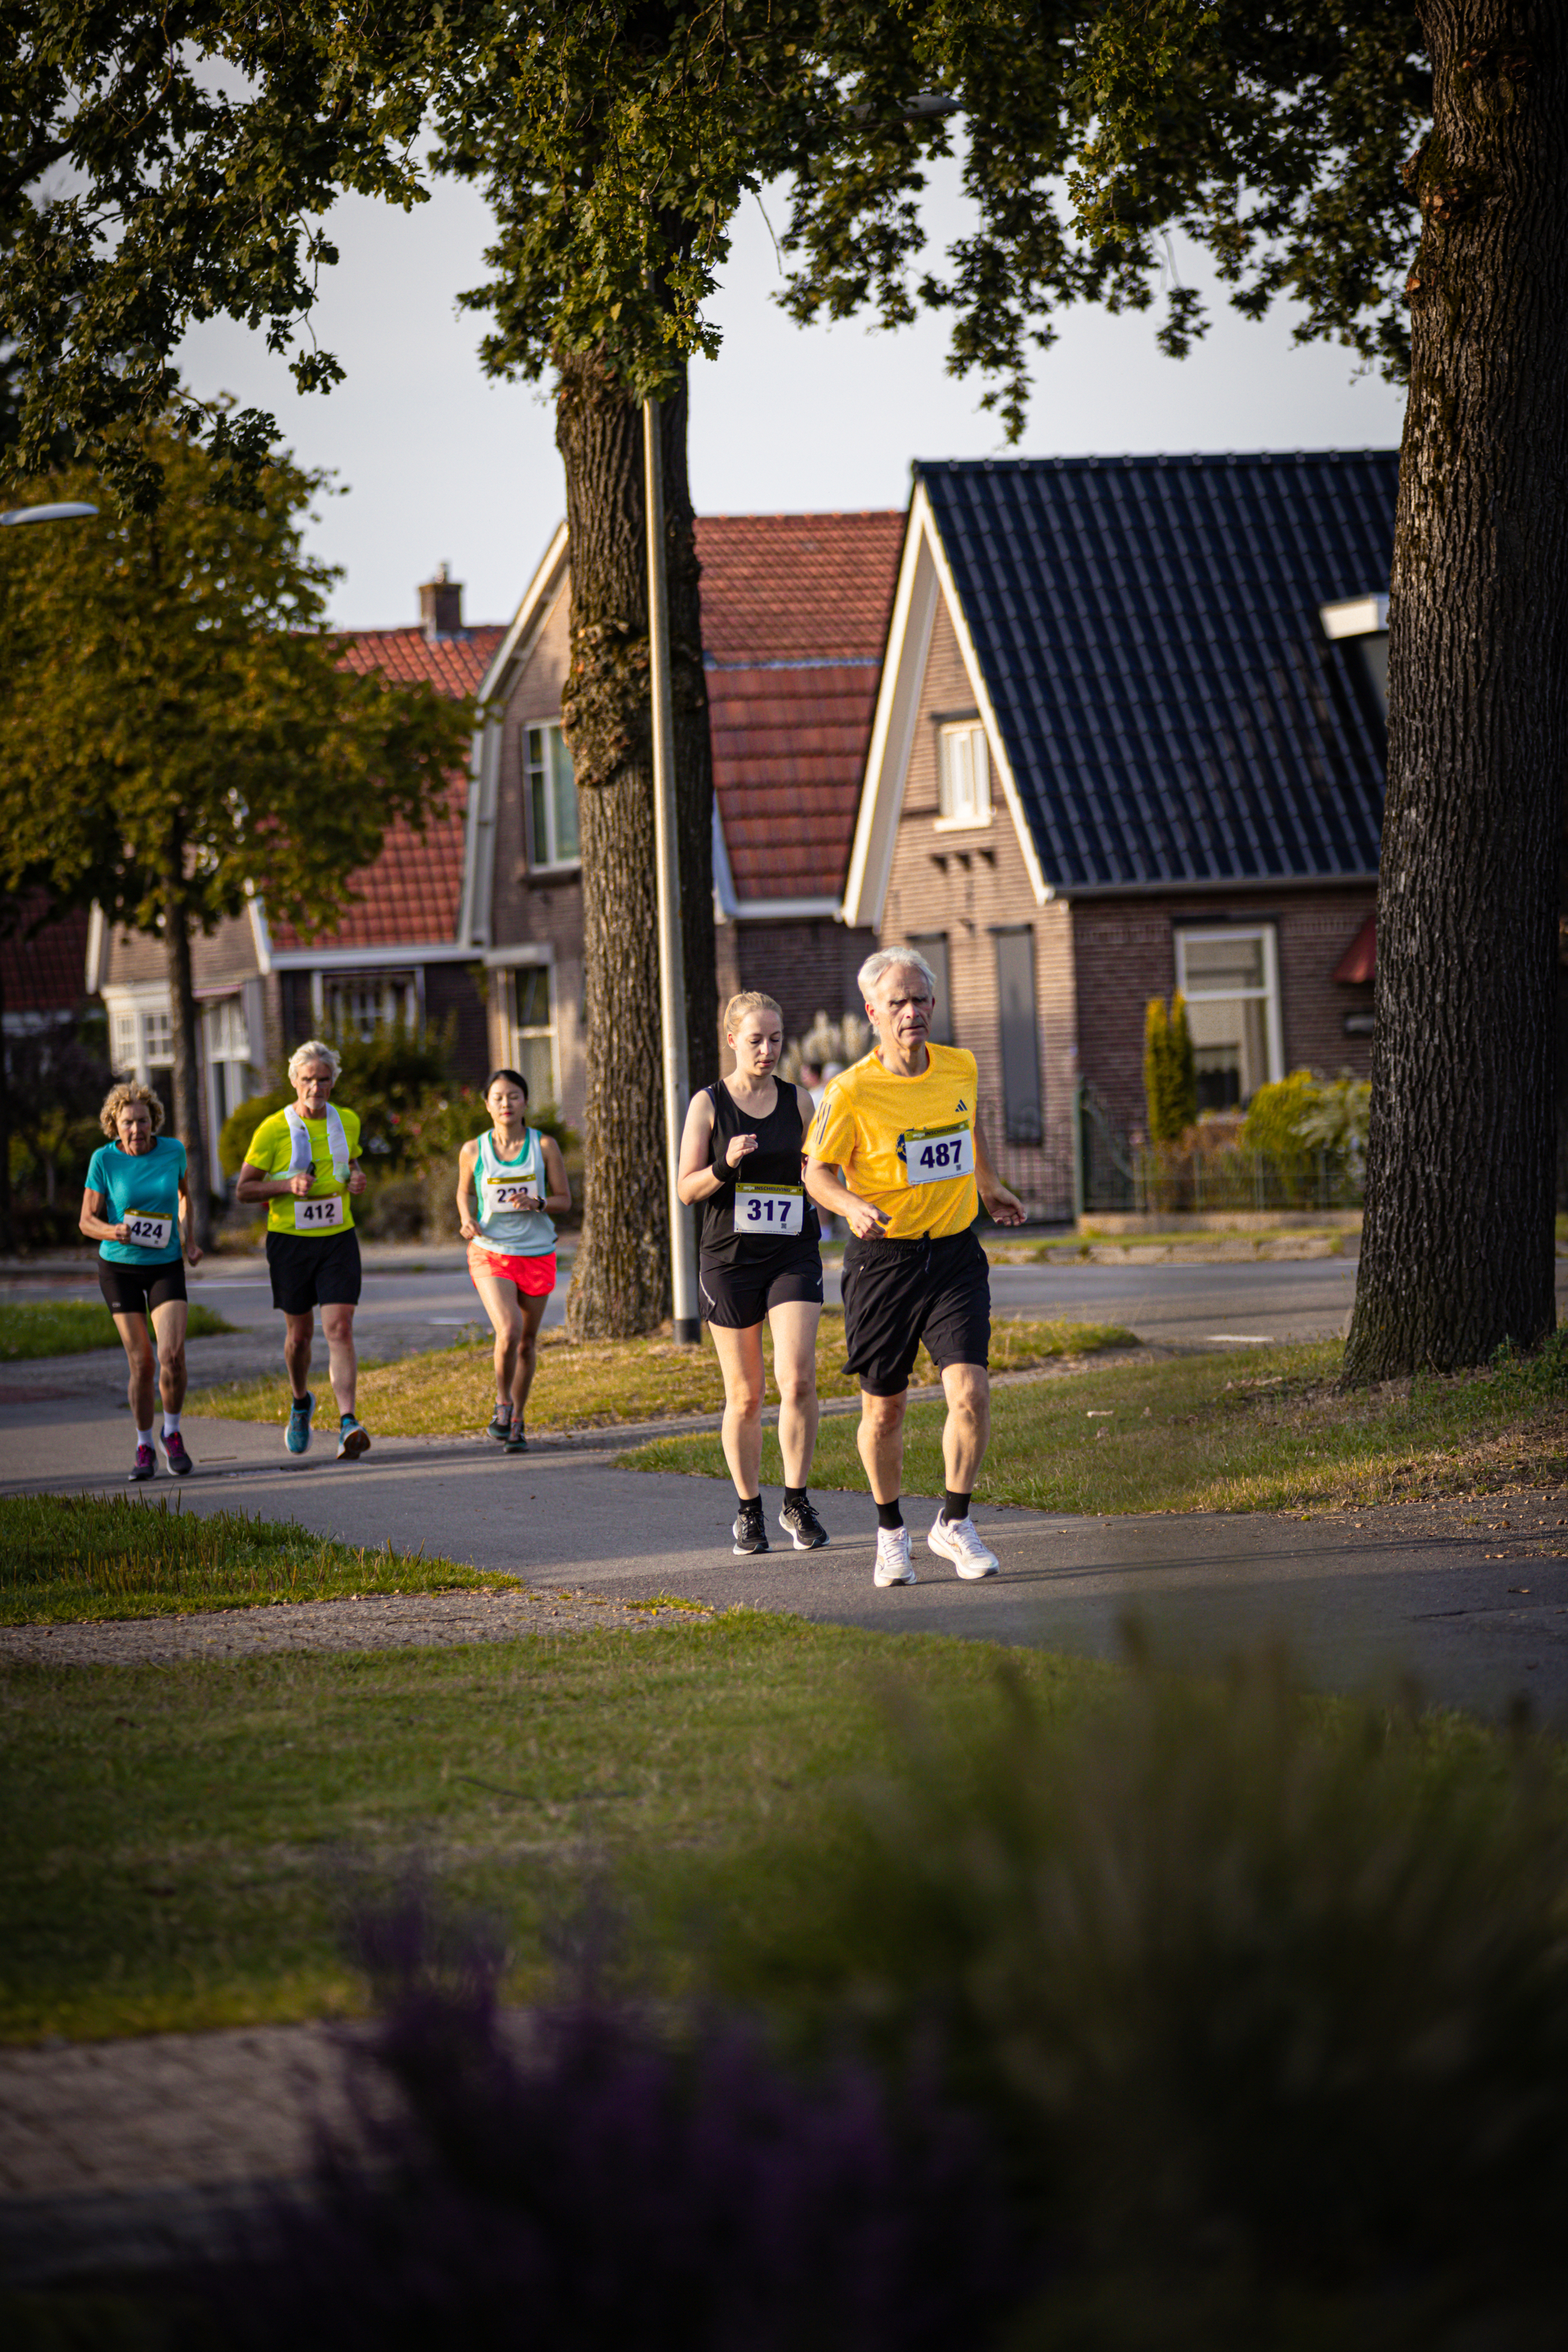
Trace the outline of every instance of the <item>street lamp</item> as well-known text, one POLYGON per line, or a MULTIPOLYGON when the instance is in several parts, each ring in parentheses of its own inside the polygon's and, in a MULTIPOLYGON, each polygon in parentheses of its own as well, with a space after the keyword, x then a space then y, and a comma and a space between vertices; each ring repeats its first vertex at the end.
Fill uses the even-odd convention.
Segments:
POLYGON ((97 506, 83 502, 60 502, 9 510, 0 514, 0 525, 13 526, 95 517, 99 511, 97 506))

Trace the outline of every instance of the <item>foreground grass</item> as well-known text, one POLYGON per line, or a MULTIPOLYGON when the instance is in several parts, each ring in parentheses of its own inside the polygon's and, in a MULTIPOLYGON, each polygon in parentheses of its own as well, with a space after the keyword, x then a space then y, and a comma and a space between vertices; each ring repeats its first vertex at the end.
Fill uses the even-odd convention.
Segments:
MULTIPOLYGON (((1510 1360, 1484 1372, 1395 1383, 1346 1395, 1336 1388, 1343 1346, 1336 1342, 1254 1350, 1090 1367, 1073 1380, 998 1391, 993 1400, 993 1438, 977 1493, 984 1501, 1072 1513, 1281 1509, 1388 1503, 1568 1477, 1568 1359, 1551 1347, 1533 1363, 1510 1360)), ((696 1435, 659 1440, 621 1455, 624 1467, 724 1475, 718 1441, 696 1435)), ((941 1406, 910 1407, 904 1464, 909 1492, 942 1493, 941 1406)), ((860 1489, 865 1482, 850 1419, 824 1422, 811 1478, 815 1487, 860 1489)), ((763 1481, 781 1480, 776 1439, 764 1437, 763 1481)))
MULTIPOLYGON (((950 1727, 1000 1706, 994 1647, 925 1637, 889 1638, 743 1611, 711 1620, 461 1649, 283 1657, 128 1668, 0 1667, 0 1801, 8 1829, 0 1867, 0 2040, 95 2036, 349 2013, 366 2005, 365 1988, 344 1955, 344 1921, 417 1856, 453 1908, 479 1907, 500 1926, 512 1956, 509 1992, 523 1999, 542 1981, 542 1929, 594 1859, 614 1868, 621 1895, 678 1972, 693 1916, 742 1898, 748 1864, 782 1828, 803 1831, 845 1773, 889 1760, 894 1736, 878 1683, 895 1654, 900 1684, 950 1727)), ((1118 1685, 1114 1669, 1027 1652, 1006 1654, 1048 1714, 1081 1706, 1118 1685)))
MULTIPOLYGON (((0 1360, 16 1360, 73 1354, 121 1345, 116 1327, 105 1303, 100 1301, 50 1301, 0 1304, 0 1360)), ((191 1338, 222 1335, 237 1328, 202 1304, 190 1305, 186 1331, 191 1338)))
POLYGON ((54 1622, 166 1615, 209 1609, 327 1599, 351 1594, 448 1591, 485 1585, 516 1588, 517 1579, 486 1576, 451 1560, 397 1555, 323 1539, 296 1523, 268 1521, 233 1511, 186 1514, 175 1504, 115 1497, 0 1496, 0 1623, 54 1622))
MULTIPOLYGON (((538 1370, 528 1415, 531 1430, 574 1429, 722 1411, 724 1385, 707 1327, 696 1349, 663 1339, 573 1343, 557 1328, 541 1334, 538 1370)), ((357 1407, 368 1425, 389 1435, 453 1435, 482 1430, 494 1409, 492 1344, 488 1329, 484 1336, 361 1370, 357 1407)), ((1133 1334, 1118 1327, 1051 1320, 1007 1320, 994 1326, 993 1365, 997 1370, 1024 1369, 1063 1358, 1138 1344, 1133 1334)), ((192 1395, 193 1409, 231 1419, 285 1423, 289 1410, 287 1381, 271 1379, 217 1386, 192 1395)), ((852 1396, 858 1384, 843 1377, 844 1329, 842 1314, 828 1311, 821 1319, 816 1353, 820 1395, 852 1396)), ((924 1350, 914 1373, 917 1382, 937 1378, 924 1350)), ((772 1375, 772 1339, 764 1329, 763 1356, 772 1375)))

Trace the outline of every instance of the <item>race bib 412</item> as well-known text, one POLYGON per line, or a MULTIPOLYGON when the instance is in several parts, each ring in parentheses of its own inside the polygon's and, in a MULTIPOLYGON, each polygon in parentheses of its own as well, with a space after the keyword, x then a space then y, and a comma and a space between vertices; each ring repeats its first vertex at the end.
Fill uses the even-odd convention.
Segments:
POLYGON ((321 1198, 294 1198, 294 1227, 297 1232, 313 1234, 342 1227, 344 1221, 342 1197, 335 1195, 321 1198))

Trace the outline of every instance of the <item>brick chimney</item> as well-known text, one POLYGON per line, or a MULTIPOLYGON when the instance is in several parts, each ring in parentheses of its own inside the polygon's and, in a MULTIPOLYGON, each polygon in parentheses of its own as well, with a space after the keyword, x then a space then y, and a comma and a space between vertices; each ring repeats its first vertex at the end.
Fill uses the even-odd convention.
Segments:
POLYGON ((461 635, 463 631, 462 608, 462 583, 450 582, 447 565, 443 562, 433 580, 420 585, 419 592, 422 627, 428 640, 461 635))

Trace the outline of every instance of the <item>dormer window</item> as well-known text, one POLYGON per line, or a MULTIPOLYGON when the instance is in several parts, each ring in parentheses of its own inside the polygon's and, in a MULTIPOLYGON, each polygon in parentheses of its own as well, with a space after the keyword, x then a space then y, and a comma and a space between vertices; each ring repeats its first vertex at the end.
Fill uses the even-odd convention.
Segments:
POLYGON ((990 824, 991 814, 988 749, 984 724, 977 719, 942 724, 939 730, 939 826, 957 828, 990 824))

